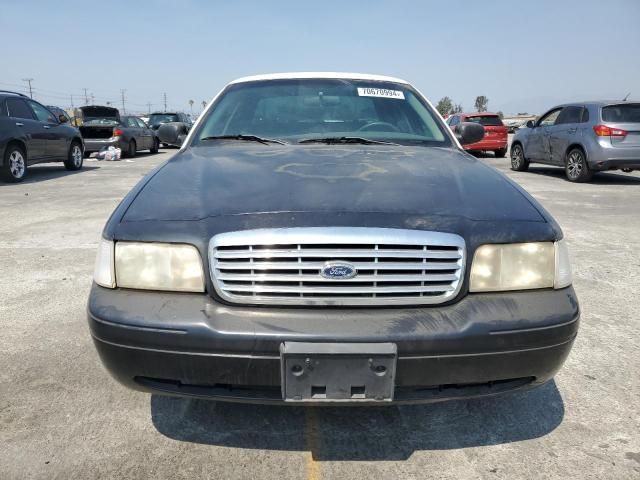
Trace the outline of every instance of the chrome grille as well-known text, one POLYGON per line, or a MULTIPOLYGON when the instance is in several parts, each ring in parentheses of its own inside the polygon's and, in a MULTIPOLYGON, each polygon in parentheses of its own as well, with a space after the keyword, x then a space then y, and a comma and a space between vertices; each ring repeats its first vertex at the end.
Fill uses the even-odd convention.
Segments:
POLYGON ((212 237, 209 246, 210 269, 214 286, 220 297, 230 302, 246 304, 298 305, 409 305, 442 303, 454 297, 460 290, 464 271, 465 253, 464 240, 456 234, 397 229, 354 227, 311 227, 304 228, 263 229, 224 233, 212 237), (344 262, 356 269, 357 274, 351 278, 326 278, 320 273, 327 263, 344 262))

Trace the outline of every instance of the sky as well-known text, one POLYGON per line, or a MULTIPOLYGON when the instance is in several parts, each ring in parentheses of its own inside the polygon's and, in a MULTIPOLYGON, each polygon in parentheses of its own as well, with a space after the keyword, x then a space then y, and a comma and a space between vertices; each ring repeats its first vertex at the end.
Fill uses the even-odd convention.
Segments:
POLYGON ((0 0, 0 88, 28 92, 26 78, 32 78, 34 98, 48 105, 68 106, 85 104, 84 88, 90 101, 103 105, 109 102, 121 109, 123 89, 127 113, 162 109, 165 92, 169 109, 190 112, 189 99, 194 100, 193 113, 199 113, 202 101, 208 101, 230 80, 252 74, 294 71, 340 71, 385 74, 406 79, 435 103, 446 94, 467 111, 473 109, 476 95, 489 97, 489 111, 541 113, 555 104, 583 99, 622 98, 631 91, 631 99, 640 99, 640 0, 548 0, 362 1, 230 1, 162 0, 58 1, 0 0))

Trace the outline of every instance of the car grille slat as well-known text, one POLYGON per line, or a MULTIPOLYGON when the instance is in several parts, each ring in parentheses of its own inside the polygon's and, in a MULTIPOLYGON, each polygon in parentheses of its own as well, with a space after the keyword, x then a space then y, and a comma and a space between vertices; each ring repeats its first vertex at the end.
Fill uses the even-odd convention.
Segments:
POLYGON ((216 251, 216 258, 222 259, 253 258, 291 258, 295 256, 301 258, 329 257, 334 258, 352 257, 403 258, 451 259, 456 260, 460 258, 460 253, 452 251, 423 251, 381 250, 355 250, 342 249, 338 250, 322 249, 302 249, 298 250, 246 250, 216 251))
POLYGON ((397 229, 352 227, 312 227, 306 228, 263 229, 224 233, 214 236, 209 243, 210 274, 216 291, 221 298, 232 303, 284 305, 322 305, 345 306, 435 304, 447 301, 455 297, 460 290, 463 279, 466 252, 463 237, 447 233, 397 229), (326 278, 320 274, 329 262, 349 265, 356 271, 352 277, 326 278))

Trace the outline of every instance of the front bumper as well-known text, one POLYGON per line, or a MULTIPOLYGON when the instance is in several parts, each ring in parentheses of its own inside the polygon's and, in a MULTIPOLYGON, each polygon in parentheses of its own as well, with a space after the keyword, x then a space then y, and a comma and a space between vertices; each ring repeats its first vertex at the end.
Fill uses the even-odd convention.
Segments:
POLYGON ((284 342, 392 342, 397 345, 396 402, 425 402, 494 394, 541 384, 552 378, 568 355, 578 329, 579 309, 574 289, 468 295, 453 305, 432 307, 357 309, 321 309, 240 307, 224 305, 203 294, 160 293, 118 289, 112 290, 93 285, 89 300, 88 317, 92 336, 103 364, 119 382, 134 389, 165 394, 235 401, 280 403, 280 345, 284 342))
POLYGON ((118 148, 122 148, 120 141, 120 137, 114 137, 106 139, 84 139, 85 149, 85 153, 98 152, 104 147, 108 147, 112 146, 118 148))

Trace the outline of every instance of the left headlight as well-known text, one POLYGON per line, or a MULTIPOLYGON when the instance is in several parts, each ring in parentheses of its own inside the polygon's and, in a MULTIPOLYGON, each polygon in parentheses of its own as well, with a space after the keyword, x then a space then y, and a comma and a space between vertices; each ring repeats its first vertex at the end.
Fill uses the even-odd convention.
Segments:
POLYGON ((200 254, 194 246, 185 244, 118 242, 114 243, 106 240, 102 240, 99 249, 94 277, 97 284, 110 288, 116 287, 139 289, 190 292, 204 292, 204 274, 200 254))
POLYGON ((570 285, 572 281, 568 252, 565 240, 557 242, 537 242, 510 244, 481 245, 476 251, 473 259, 470 276, 470 292, 480 292, 518 290, 549 288, 563 288, 570 285))

